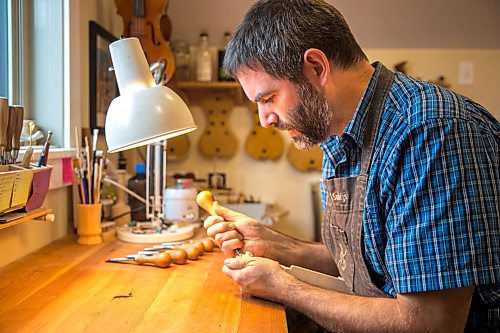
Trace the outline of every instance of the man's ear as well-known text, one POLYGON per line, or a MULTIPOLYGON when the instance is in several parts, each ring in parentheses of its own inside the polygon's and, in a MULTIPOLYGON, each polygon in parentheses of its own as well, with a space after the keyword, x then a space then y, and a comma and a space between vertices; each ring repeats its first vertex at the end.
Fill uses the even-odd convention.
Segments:
POLYGON ((305 51, 304 56, 304 62, 303 71, 306 78, 315 86, 319 87, 323 87, 327 84, 328 78, 330 71, 330 63, 327 57, 321 50, 312 48, 305 51))

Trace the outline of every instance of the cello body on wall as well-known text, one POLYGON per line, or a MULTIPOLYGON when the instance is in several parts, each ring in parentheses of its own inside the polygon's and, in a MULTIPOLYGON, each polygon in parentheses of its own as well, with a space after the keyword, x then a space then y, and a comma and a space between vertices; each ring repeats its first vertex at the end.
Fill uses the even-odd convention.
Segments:
POLYGON ((168 82, 175 70, 175 60, 169 44, 170 32, 164 30, 170 30, 169 20, 166 14, 168 4, 168 0, 115 0, 118 14, 123 18, 124 26, 124 35, 127 37, 136 37, 139 39, 149 64, 161 61, 166 61, 166 66, 164 82, 168 82))

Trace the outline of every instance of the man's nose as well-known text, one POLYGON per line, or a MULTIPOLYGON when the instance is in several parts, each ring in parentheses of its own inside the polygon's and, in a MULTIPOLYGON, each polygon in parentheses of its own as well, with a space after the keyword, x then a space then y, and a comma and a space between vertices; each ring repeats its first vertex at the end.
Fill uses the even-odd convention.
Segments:
POLYGON ((267 108, 265 107, 260 107, 260 105, 258 109, 259 111, 259 117, 261 126, 265 127, 265 128, 269 127, 278 123, 278 118, 276 114, 267 108))

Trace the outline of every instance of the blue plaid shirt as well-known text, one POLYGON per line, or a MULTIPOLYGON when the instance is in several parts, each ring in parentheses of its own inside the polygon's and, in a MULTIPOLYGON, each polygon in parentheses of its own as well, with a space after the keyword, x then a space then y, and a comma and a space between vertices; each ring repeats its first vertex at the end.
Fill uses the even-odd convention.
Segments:
MULTIPOLYGON (((372 166, 369 172, 363 224, 365 249, 364 257, 375 284, 389 295, 476 286, 468 324, 478 323, 500 326, 500 198, 500 123, 483 108, 470 100, 449 90, 411 78, 401 73, 395 73, 382 115, 372 166)), ((359 175, 361 166, 360 158, 367 108, 375 89, 375 79, 380 71, 380 64, 375 64, 376 70, 353 116, 340 136, 332 136, 320 146, 324 153, 322 179, 359 175)), ((326 190, 323 183, 321 189, 324 210, 326 205, 326 190)))

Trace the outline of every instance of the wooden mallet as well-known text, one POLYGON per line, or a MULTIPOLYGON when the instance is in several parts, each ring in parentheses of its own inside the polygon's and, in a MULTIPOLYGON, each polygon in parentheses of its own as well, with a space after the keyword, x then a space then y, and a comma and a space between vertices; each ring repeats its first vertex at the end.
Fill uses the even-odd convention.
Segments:
POLYGON ((205 190, 206 191, 201 191, 197 196, 196 200, 199 206, 208 212, 210 215, 215 216, 217 215, 214 210, 213 206, 214 200, 213 194, 209 191, 205 190))

